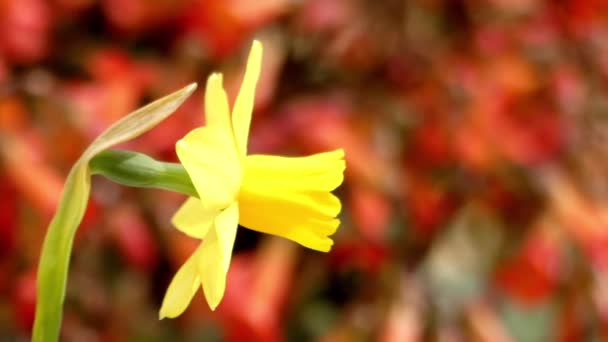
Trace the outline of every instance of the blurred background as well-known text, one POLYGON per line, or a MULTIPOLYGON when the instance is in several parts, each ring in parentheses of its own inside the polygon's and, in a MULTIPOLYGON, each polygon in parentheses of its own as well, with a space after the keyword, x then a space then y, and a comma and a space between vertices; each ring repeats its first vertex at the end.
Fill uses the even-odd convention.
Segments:
MULTIPOLYGON (((337 192, 343 202, 342 223, 330 254, 318 253, 285 240, 239 229, 225 298, 215 313, 209 311, 200 290, 187 312, 177 319, 158 321, 158 310, 169 280, 198 243, 170 227, 170 218, 186 197, 170 192, 124 188, 96 176, 88 211, 74 243, 62 331, 63 341, 553 341, 598 341, 608 339, 608 1, 478 0, 177 0, 0 0, 0 341, 28 340, 35 307, 35 275, 42 240, 59 198, 65 176, 86 145, 108 125, 143 104, 195 81, 203 85, 210 71, 221 70, 231 99, 236 95, 252 38, 264 43, 263 73, 258 86, 250 146, 251 152, 301 156, 340 147, 346 149, 347 178, 337 192)), ((174 142, 204 121, 200 89, 169 119, 125 147, 175 162, 174 142)))

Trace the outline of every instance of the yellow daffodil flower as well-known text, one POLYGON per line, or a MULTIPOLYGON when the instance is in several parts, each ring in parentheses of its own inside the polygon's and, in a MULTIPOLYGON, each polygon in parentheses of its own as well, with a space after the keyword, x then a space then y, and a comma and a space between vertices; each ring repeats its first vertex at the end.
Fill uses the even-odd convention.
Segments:
POLYGON ((247 144, 256 85, 261 69, 262 45, 255 40, 248 59, 247 67, 240 91, 235 101, 231 117, 226 93, 222 87, 222 74, 213 74, 208 78, 205 97, 206 126, 193 130, 176 144, 177 154, 201 198, 189 198, 176 213, 172 221, 177 228, 189 236, 202 240, 198 248, 178 271, 169 286, 160 311, 160 318, 178 316, 185 310, 201 284, 209 306, 214 310, 222 299, 238 225, 257 231, 290 239, 308 248, 328 252, 334 242, 328 237, 333 234, 339 225, 339 220, 335 218, 341 209, 341 203, 337 197, 330 193, 342 183, 345 166, 343 149, 304 157, 283 157, 267 155, 247 155, 247 144))

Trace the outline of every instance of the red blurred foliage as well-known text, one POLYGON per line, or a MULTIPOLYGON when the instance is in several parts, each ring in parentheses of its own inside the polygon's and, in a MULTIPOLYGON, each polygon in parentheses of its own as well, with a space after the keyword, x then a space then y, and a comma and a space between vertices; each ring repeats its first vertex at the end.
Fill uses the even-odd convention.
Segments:
POLYGON ((96 0, 53 0, 52 2, 56 7, 57 12, 60 14, 64 14, 77 15, 93 6, 96 0))
POLYGON ((157 78, 157 72, 151 67, 142 63, 137 63, 128 55, 121 50, 113 49, 103 49, 94 52, 87 61, 86 70, 93 78, 94 82, 74 82, 65 88, 65 95, 74 107, 74 112, 79 113, 74 119, 79 125, 83 126, 83 130, 91 130, 87 134, 90 140, 94 139, 105 127, 136 108, 145 89, 149 87, 152 81, 157 78))
POLYGON ((507 157, 519 164, 526 165, 549 161, 553 160, 560 151, 564 143, 564 129, 562 129, 559 117, 553 113, 535 109, 522 108, 519 106, 507 106, 502 115, 499 114, 490 124, 490 130, 495 132, 496 136, 501 136, 500 140, 496 142, 498 146, 507 157))
POLYGON ((417 178, 412 177, 413 181, 407 190, 406 201, 406 207, 411 216, 412 226, 420 237, 427 239, 432 238, 436 231, 446 224, 451 215, 457 209, 454 195, 444 191, 437 185, 431 182, 423 177, 417 178))
POLYGON ((20 1, 2 0, 0 3, 0 55, 4 55, 13 63, 29 63, 38 62, 47 56, 51 47, 50 42, 50 36, 53 23, 52 11, 47 1, 39 0, 26 0, 20 1))
POLYGON ((447 126, 447 122, 438 117, 425 117, 423 122, 417 129, 412 138, 411 147, 407 154, 407 157, 411 164, 411 168, 427 168, 440 167, 449 165, 453 158, 453 147, 449 135, 449 131, 447 126))
POLYGON ((388 225, 392 211, 391 204, 384 194, 378 191, 361 186, 354 186, 350 189, 349 200, 349 206, 352 210, 353 220, 356 224, 363 238, 368 241, 375 242, 381 242, 386 238, 388 225))
POLYGON ((498 283, 498 287, 523 304, 533 306, 546 300, 551 296, 558 284, 561 271, 560 265, 562 262, 560 253, 561 247, 558 240, 553 236, 554 233, 546 231, 550 227, 533 228, 532 235, 525 240, 519 252, 497 269, 496 278, 498 283))
POLYGON ((585 315, 582 311, 581 299, 575 297, 569 299, 566 303, 564 309, 564 313, 559 323, 559 341, 568 342, 580 341, 580 340, 584 339, 584 321, 585 315))
MULTIPOLYGON (((17 192, 14 186, 6 176, 7 175, 0 175, 0 207, 3 208, 0 212, 0 259, 7 259, 11 257, 15 243, 14 237, 17 219, 18 206, 17 203, 17 192)), ((8 279, 0 279, 0 283, 4 283, 8 279)), ((5 274, 5 272, 0 272, 0 274, 5 274)))
POLYGON ((8 82, 9 75, 8 74, 9 72, 6 62, 2 56, 0 56, 0 84, 4 84, 8 82))
POLYGON ((107 210, 108 216, 108 221, 109 233, 111 237, 117 244, 121 253, 129 264, 137 270, 144 273, 149 271, 156 266, 158 251, 157 247, 152 237, 150 228, 143 219, 137 209, 127 204, 123 204, 114 208, 107 210))
POLYGON ((36 273, 33 271, 20 274, 14 283, 13 292, 11 296, 13 315, 15 321, 14 323, 21 331, 25 332, 30 331, 34 321, 36 298, 36 273))
MULTIPOLYGON (((181 319, 156 321, 158 304, 172 275, 191 254, 198 242, 170 229, 170 218, 184 197, 157 191, 96 186, 75 247, 75 260, 91 269, 70 269, 80 287, 69 291, 63 335, 68 339, 203 339, 214 335, 229 340, 373 340, 394 341, 432 339, 487 341, 522 340, 522 332, 541 331, 563 341, 608 337, 608 237, 606 209, 608 164, 606 109, 608 98, 608 48, 603 38, 608 30, 608 3, 603 0, 554 2, 537 0, 450 1, 264 0, 164 0, 0 0, 0 292, 0 334, 7 333, 9 339, 26 339, 33 312, 34 269, 44 228, 56 208, 65 175, 86 144, 108 125, 143 104, 193 81, 203 82, 211 70, 222 71, 231 104, 241 84, 246 53, 253 36, 264 43, 263 71, 258 84, 249 150, 253 153, 304 155, 343 147, 347 155, 346 180, 337 191, 344 206, 334 248, 326 255, 309 252, 291 242, 274 239, 242 242, 246 247, 233 257, 224 303, 212 314, 200 293, 181 319), (479 204, 492 222, 460 220, 470 203, 479 204), (431 263, 434 276, 454 282, 449 288, 438 286, 423 275, 431 263), (515 322, 502 306, 504 302, 518 303, 515 322), (480 246, 466 244, 472 238, 459 225, 472 226, 480 246), (472 285, 477 292, 463 296, 459 291, 472 285), (13 323, 2 321, 4 311, 13 314, 13 323), (363 274, 362 282, 347 277, 349 273, 363 274), (495 247, 496 255, 485 255, 486 245, 495 247), (459 305, 445 305, 445 298, 453 298, 459 305), (118 264, 108 253, 120 255, 118 264)), ((204 123, 203 94, 199 90, 171 118, 138 139, 122 146, 175 162, 174 144, 183 134, 204 123)))
POLYGON ((7 96, 0 99, 0 128, 4 132, 9 132, 18 133, 23 131, 27 126, 27 112, 24 103, 19 98, 12 96, 7 96))
POLYGON ((158 26, 173 22, 178 15, 183 11, 185 6, 189 2, 184 0, 174 1, 127 0, 101 0, 103 10, 113 28, 124 34, 137 34, 158 26))
POLYGON ((62 177, 41 160, 41 145, 40 137, 34 134, 29 134, 29 136, 20 136, 5 134, 3 138, 1 153, 4 159, 6 171, 12 181, 22 194, 29 200, 32 205, 42 213, 44 217, 50 219, 55 211, 58 203, 62 188, 62 177))
POLYGON ((608 232, 605 228, 605 218, 602 210, 594 205, 578 191, 573 186, 565 176, 558 171, 554 171, 545 175, 550 191, 552 209, 563 224, 566 233, 574 239, 581 247, 584 254, 589 260, 591 268, 604 271, 608 269, 608 232))
POLYGON ((329 261, 332 266, 337 270, 347 270, 356 269, 372 275, 378 274, 382 266, 386 263, 389 258, 389 252, 386 247, 380 244, 368 243, 360 241, 345 241, 335 246, 329 261))
POLYGON ((284 0, 263 0, 253 3, 246 0, 195 0, 190 7, 184 11, 185 15, 181 22, 186 36, 191 35, 205 45, 210 56, 215 59, 225 57, 236 50, 256 29, 273 20, 285 12, 288 1, 284 0))
POLYGON ((323 43, 317 46, 319 54, 331 62, 353 70, 368 70, 377 65, 382 61, 384 50, 393 48, 392 44, 382 44, 381 41, 391 41, 393 32, 380 30, 378 22, 371 22, 367 15, 369 10, 356 1, 346 0, 325 1, 321 0, 312 0, 304 2, 296 18, 296 29, 299 34, 308 35, 324 35, 323 43), (383 39, 376 38, 383 35, 383 39))
POLYGON ((302 30, 309 32, 322 32, 334 30, 347 25, 353 14, 353 7, 350 1, 343 0, 330 2, 318 0, 313 0, 305 3, 300 13, 300 25, 302 30))
POLYGON ((285 241, 277 239, 268 239, 259 249, 255 255, 240 255, 234 260, 229 275, 225 299, 217 313, 226 318, 227 340, 232 341, 254 340, 267 341, 280 341, 279 328, 282 324, 281 313, 289 292, 296 255, 294 246, 285 241), (247 306, 247 310, 242 309, 247 306))

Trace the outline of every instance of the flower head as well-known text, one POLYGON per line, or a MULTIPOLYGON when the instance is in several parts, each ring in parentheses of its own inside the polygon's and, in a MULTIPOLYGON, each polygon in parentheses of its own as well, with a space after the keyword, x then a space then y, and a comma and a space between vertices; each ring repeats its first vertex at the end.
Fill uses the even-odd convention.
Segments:
POLYGON ((339 225, 339 220, 335 218, 342 208, 339 199, 330 193, 342 183, 345 166, 343 149, 304 157, 284 157, 265 155, 247 155, 247 143, 255 93, 255 87, 261 70, 262 45, 255 40, 251 50, 241 88, 230 114, 227 97, 222 85, 222 74, 213 74, 208 78, 205 97, 206 126, 195 129, 175 144, 177 154, 200 196, 189 198, 173 217, 173 223, 178 229, 192 237, 202 240, 198 248, 178 271, 169 286, 160 311, 160 317, 176 317, 184 311, 201 284, 209 306, 214 310, 222 299, 238 225, 254 230, 290 239, 306 247, 321 251, 329 251, 333 243, 329 236, 333 234, 339 225))

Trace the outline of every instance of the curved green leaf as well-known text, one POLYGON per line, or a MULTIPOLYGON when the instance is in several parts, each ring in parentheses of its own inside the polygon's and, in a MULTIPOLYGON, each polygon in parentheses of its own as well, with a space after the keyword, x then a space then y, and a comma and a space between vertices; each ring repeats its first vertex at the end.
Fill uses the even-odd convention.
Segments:
POLYGON ((72 168, 66 180, 58 208, 48 228, 42 248, 37 277, 37 296, 36 315, 33 330, 32 341, 56 341, 59 337, 69 262, 72 248, 73 239, 86 209, 90 191, 90 178, 89 161, 97 154, 115 145, 135 138, 158 124, 174 112, 196 88, 196 84, 192 84, 180 90, 156 101, 131 113, 114 124, 101 134, 92 142, 72 168))

